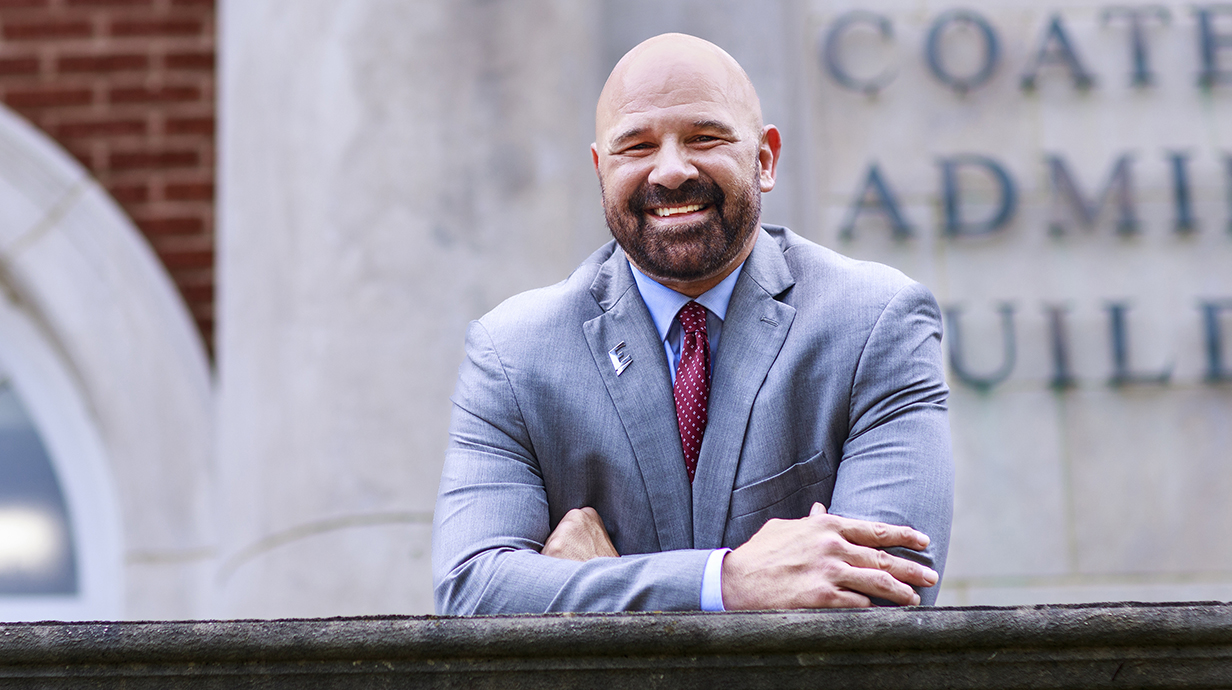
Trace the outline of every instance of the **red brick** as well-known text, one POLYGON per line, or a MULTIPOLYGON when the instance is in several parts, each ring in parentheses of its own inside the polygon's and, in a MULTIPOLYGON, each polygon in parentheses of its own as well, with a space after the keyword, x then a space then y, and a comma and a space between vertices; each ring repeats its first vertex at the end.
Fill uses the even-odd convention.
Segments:
POLYGON ((136 54, 121 54, 117 55, 78 55, 61 57, 57 63, 58 70, 62 72, 77 73, 87 72, 92 73, 104 73, 139 70, 146 70, 149 66, 149 60, 146 55, 136 54))
MULTIPOLYGON (((191 269, 180 269, 172 273, 172 278, 180 292, 187 297, 191 296, 198 299, 192 299, 190 301, 199 304, 204 301, 198 298, 205 296, 212 296, 214 289, 214 274, 213 270, 191 269)), ((211 313, 213 308, 207 304, 205 309, 201 309, 202 312, 211 313)))
POLYGON ((170 86, 158 88, 126 87, 112 89, 109 94, 111 103, 145 103, 193 101, 201 99, 201 91, 197 87, 189 86, 170 86))
POLYGON ((165 250, 158 253, 167 268, 171 270, 189 268, 205 268, 214 266, 214 252, 211 248, 207 250, 189 250, 185 251, 165 250))
POLYGON ((113 198, 118 202, 122 204, 133 204, 148 201, 149 197, 149 188, 145 183, 138 184, 120 184, 108 186, 108 191, 113 198))
POLYGON ((207 286, 212 289, 214 282, 214 276, 212 271, 199 271, 201 270, 189 271, 181 271, 176 273, 174 279, 177 285, 182 288, 207 286))
POLYGON ((111 36, 172 36, 199 35, 203 33, 204 26, 203 22, 193 19, 188 20, 173 19, 169 20, 143 21, 116 21, 111 24, 111 36))
POLYGON ((152 6, 152 0, 67 0, 67 5, 72 6, 85 6, 104 7, 111 6, 113 7, 152 6))
POLYGON ((94 162, 94 156, 92 150, 85 148, 80 148, 69 146, 66 149, 70 155, 80 162, 83 166, 92 171, 95 169, 94 162))
POLYGON ((37 108, 84 105, 90 104, 93 99, 93 93, 90 89, 72 88, 59 88, 52 87, 48 88, 9 91, 5 96, 4 101, 13 108, 37 108))
POLYGON ((214 293, 214 287, 211 283, 204 285, 180 285, 178 289, 187 302, 194 304, 208 304, 213 301, 214 293))
POLYGON ((172 277, 208 347, 215 328, 214 184, 212 180, 215 136, 216 0, 0 0, 0 96, 37 126, 44 128, 102 181, 112 195, 141 226, 172 277))
POLYGON ((110 168, 114 170, 155 169, 191 167, 199 164, 200 158, 196 151, 177 150, 179 151, 134 151, 112 152, 109 158, 110 168))
POLYGON ((16 41, 29 40, 39 40, 63 38, 89 38, 93 33, 93 28, 91 23, 87 21, 53 21, 31 22, 10 22, 4 22, 3 35, 5 39, 16 41))
POLYGON ((194 319, 197 326, 202 335, 208 357, 213 361, 215 356, 214 333, 214 319, 211 317, 199 317, 194 319))
POLYGON ((164 191, 165 199, 179 201, 212 201, 214 197, 214 183, 177 183, 175 184, 167 184, 164 191))
POLYGON ((216 125, 214 117, 203 117, 199 118, 169 118, 165 123, 164 128, 165 134, 197 134, 213 136, 215 133, 216 125))
MULTIPOLYGON (((212 296, 213 290, 213 270, 199 270, 185 269, 177 271, 172 274, 174 282, 181 291, 188 290, 199 295, 203 285, 207 286, 212 296)), ((213 316, 213 304, 198 305, 193 306, 193 311, 199 314, 213 316)))
POLYGON ((145 235, 150 236, 181 235, 199 234, 204 232, 204 223, 200 217, 160 217, 158 218, 149 218, 135 219, 136 223, 145 235))
POLYGON ((213 51, 206 52, 190 52, 167 54, 164 59, 164 64, 167 69, 178 70, 204 70, 211 71, 215 70, 216 59, 213 51))
POLYGON ((55 136, 65 138, 72 138, 96 136, 125 136, 142 135, 147 132, 147 125, 144 120, 134 119, 104 119, 96 120, 67 121, 60 124, 55 130, 55 136))
POLYGON ((39 69, 39 62, 38 58, 32 57, 16 58, 0 59, 0 75, 21 75, 36 74, 39 69))

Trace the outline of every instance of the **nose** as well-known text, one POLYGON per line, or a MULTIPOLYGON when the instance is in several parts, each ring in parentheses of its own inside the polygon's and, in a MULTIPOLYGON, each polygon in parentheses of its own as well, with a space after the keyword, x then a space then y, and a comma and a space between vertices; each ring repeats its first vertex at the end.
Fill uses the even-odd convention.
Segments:
POLYGON ((670 189, 676 189, 687 180, 697 178, 698 171, 691 161, 687 151, 679 142, 669 142, 662 143, 655 155, 654 166, 648 178, 648 182, 670 189))

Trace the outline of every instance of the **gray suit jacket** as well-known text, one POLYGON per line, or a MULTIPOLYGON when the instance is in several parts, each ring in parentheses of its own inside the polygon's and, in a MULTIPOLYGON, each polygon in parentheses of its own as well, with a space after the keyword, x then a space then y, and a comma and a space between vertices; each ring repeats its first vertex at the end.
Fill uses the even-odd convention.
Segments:
MULTIPOLYGON (((779 227, 764 226, 735 286, 713 363, 709 419, 693 484, 686 478, 665 351, 621 250, 613 241, 594 253, 564 282, 513 297, 470 326, 454 397, 450 439, 434 517, 433 562, 436 609, 444 615, 583 610, 698 610, 700 585, 708 549, 740 546, 770 518, 802 518, 818 500, 833 514, 916 527, 933 540, 926 553, 898 552, 942 572, 949 537, 953 480, 940 345, 940 312, 929 291, 890 267, 848 259, 779 227), (544 557, 537 552, 567 510, 585 506, 597 509, 621 558, 602 558, 583 563, 544 557), (608 352, 623 340, 633 362, 618 376, 608 352)), ((920 592, 925 603, 935 601, 935 587, 920 592)))

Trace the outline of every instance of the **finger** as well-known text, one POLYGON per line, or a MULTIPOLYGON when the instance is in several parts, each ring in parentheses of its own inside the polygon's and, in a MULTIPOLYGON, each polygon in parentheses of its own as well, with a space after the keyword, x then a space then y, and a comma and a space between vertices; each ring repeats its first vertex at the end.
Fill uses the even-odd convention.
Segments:
POLYGON ((589 506, 578 509, 574 509, 569 512, 577 514, 574 516, 589 527, 598 529, 606 532, 603 521, 597 510, 589 506))
POLYGON ((919 605, 920 598, 913 588, 884 571, 876 569, 848 566, 836 574, 834 581, 835 585, 872 597, 880 598, 901 605, 919 605))
POLYGON ((581 508, 575 508, 570 510, 563 516, 560 524, 571 524, 584 525, 595 520, 601 521, 596 510, 588 506, 581 508))
POLYGON ((819 502, 815 502, 810 510, 809 517, 814 517, 820 515, 826 515, 827 511, 826 506, 819 502))
POLYGON ((811 608, 870 608, 873 604, 868 597, 856 591, 840 587, 833 587, 818 601, 811 608))
POLYGON ((588 506, 579 510, 586 524, 587 531, 594 542, 596 554, 605 557, 615 557, 619 556, 612 542, 602 519, 597 510, 588 506))
POLYGON ((932 569, 912 561, 880 550, 852 545, 844 559, 849 566, 885 572, 899 582, 920 587, 930 587, 936 584, 939 578, 937 573, 932 569))
POLYGON ((899 546, 921 551, 929 546, 930 540, 926 534, 905 526, 890 525, 885 523, 829 516, 837 522, 839 533, 851 543, 869 547, 883 547, 899 546))
POLYGON ((586 561, 598 557, 615 557, 619 556, 603 524, 601 517, 595 509, 590 506, 572 509, 566 513, 546 541, 541 553, 546 556, 577 561, 586 561))
POLYGON ((588 523, 592 523, 586 513, 586 509, 570 509, 562 518, 555 528, 549 535, 541 552, 544 555, 562 559, 583 561, 588 560, 588 554, 584 545, 589 537, 588 530, 588 523))

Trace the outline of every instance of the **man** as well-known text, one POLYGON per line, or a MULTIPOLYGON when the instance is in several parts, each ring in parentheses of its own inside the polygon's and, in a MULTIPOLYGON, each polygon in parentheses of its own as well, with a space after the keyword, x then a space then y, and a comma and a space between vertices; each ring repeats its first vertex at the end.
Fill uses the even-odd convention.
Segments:
POLYGON ((693 37, 670 33, 639 44, 616 65, 600 96, 592 154, 613 241, 596 252, 561 284, 513 297, 471 325, 455 394, 450 440, 434 521, 433 566, 437 611, 446 615, 581 610, 754 609, 932 603, 943 566, 951 517, 952 477, 937 305, 927 290, 888 267, 849 260, 780 228, 760 225, 760 194, 772 190, 781 144, 777 128, 763 125, 757 95, 740 65, 718 47, 693 37))

